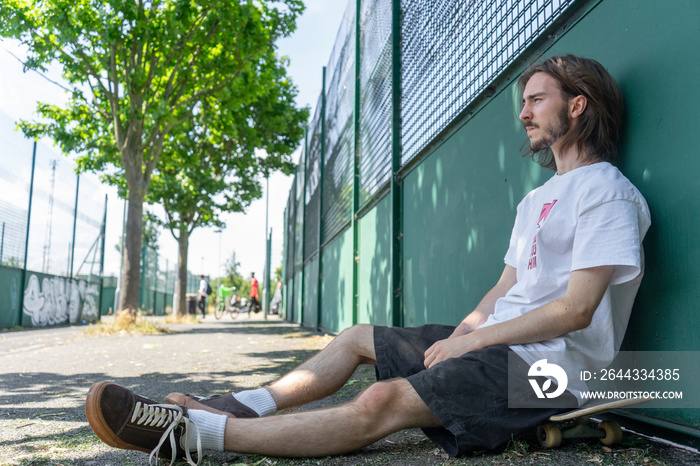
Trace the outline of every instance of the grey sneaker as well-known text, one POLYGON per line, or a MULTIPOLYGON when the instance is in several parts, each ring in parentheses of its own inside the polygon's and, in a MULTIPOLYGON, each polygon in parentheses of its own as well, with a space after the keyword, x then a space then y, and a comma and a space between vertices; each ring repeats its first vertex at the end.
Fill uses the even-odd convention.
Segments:
MULTIPOLYGON (((171 463, 183 457, 192 465, 196 465, 190 454, 189 429, 197 429, 196 424, 187 417, 187 407, 168 404, 159 404, 147 398, 138 395, 128 389, 110 381, 103 381, 93 385, 87 395, 85 408, 86 416, 91 428, 102 441, 113 447, 150 453, 149 465, 155 455, 166 459, 170 457, 171 463)), ((196 430, 198 458, 201 458, 202 447, 199 432, 196 430)))
POLYGON ((231 418, 254 418, 259 417, 256 411, 241 403, 230 392, 223 395, 208 397, 201 397, 179 393, 172 393, 166 396, 164 400, 167 403, 184 406, 188 409, 204 410, 216 414, 224 414, 231 418))

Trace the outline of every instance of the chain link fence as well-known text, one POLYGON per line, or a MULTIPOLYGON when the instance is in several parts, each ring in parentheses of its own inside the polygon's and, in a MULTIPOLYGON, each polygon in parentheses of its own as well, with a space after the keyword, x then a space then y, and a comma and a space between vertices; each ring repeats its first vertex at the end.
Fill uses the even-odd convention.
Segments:
MULTIPOLYGON (((114 309, 119 279, 115 276, 106 277, 104 269, 105 250, 116 245, 105 243, 108 200, 104 188, 91 177, 76 175, 72 161, 42 142, 34 143, 15 130, 15 121, 0 112, 0 327, 37 326, 93 322, 114 309)), ((142 255, 142 280, 138 305, 145 313, 164 314, 171 308, 176 279, 176 263, 146 247, 142 255)), ((188 292, 196 291, 200 282, 193 275, 188 282, 188 292)))
MULTIPOLYGON (((386 196, 391 185, 393 157, 400 172, 427 151, 453 123, 464 118, 473 102, 492 93, 489 87, 538 38, 554 23, 575 0, 361 0, 349 0, 328 64, 322 71, 323 89, 309 127, 286 208, 285 267, 287 306, 298 322, 301 310, 296 304, 303 301, 297 290, 304 288, 304 268, 317 257, 326 245, 349 227, 354 216, 359 218, 386 196)), ((401 212, 391 213, 400 222, 401 212)), ((320 273, 318 291, 324 276, 320 273)), ((397 187, 402 181, 396 176, 397 187)))
POLYGON ((15 123, 3 113, 0 117, 0 261, 1 265, 0 293, 0 327, 23 325, 39 326, 96 321, 99 317, 102 297, 102 283, 107 199, 102 189, 89 178, 76 175, 71 161, 45 145, 28 140, 15 130, 15 123))

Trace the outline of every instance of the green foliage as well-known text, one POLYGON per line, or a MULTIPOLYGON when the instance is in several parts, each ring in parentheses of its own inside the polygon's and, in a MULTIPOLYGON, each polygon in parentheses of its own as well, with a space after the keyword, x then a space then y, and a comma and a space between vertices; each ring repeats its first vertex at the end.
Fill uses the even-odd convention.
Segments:
POLYGON ((242 212, 252 201, 262 196, 261 179, 274 171, 293 173, 294 167, 289 157, 303 137, 309 110, 295 108, 294 101, 297 91, 287 78, 285 69, 272 47, 253 69, 234 80, 226 90, 203 100, 190 119, 181 125, 181 130, 164 141, 164 159, 153 175, 147 201, 164 206, 167 215, 164 224, 178 240, 183 234, 189 236, 194 228, 206 226, 226 227, 219 219, 220 212, 242 212))
POLYGON ((43 122, 22 122, 21 127, 28 136, 48 135, 54 138, 66 152, 80 152, 79 165, 82 170, 106 171, 105 178, 124 187, 122 174, 147 181, 158 160, 164 141, 174 128, 189 119, 199 103, 217 93, 223 95, 236 93, 235 80, 244 79, 265 63, 264 58, 277 38, 287 35, 294 29, 296 16, 304 9, 300 0, 289 0, 278 2, 231 2, 227 0, 197 0, 191 1, 157 0, 138 2, 119 0, 5 0, 0 11, 0 35, 18 39, 30 49, 26 67, 44 70, 49 63, 56 61, 63 67, 63 76, 74 89, 66 109, 42 103, 37 107, 43 122))
POLYGON ((20 269, 24 267, 23 263, 20 259, 13 257, 4 257, 0 263, 0 265, 11 268, 15 268, 20 269))
MULTIPOLYGON (((240 2, 218 0, 4 0, 0 9, 0 36, 16 38, 29 49, 25 68, 44 70, 51 61, 61 65, 64 78, 73 91, 65 108, 42 103, 37 107, 38 121, 21 121, 19 126, 28 137, 50 136, 65 153, 76 152, 79 171, 101 172, 103 180, 119 187, 120 195, 129 199, 123 293, 121 305, 135 309, 138 297, 139 271, 130 270, 139 263, 143 203, 155 170, 166 178, 184 162, 188 168, 198 163, 215 178, 227 180, 227 175, 250 180, 241 182, 241 197, 222 200, 218 208, 241 209, 260 192, 248 167, 255 166, 264 173, 272 169, 291 170, 285 153, 297 134, 277 130, 287 122, 295 122, 298 111, 287 104, 295 91, 284 72, 283 62, 274 57, 274 41, 294 31, 296 18, 305 8, 300 0, 263 0, 240 2), (240 153, 242 170, 226 170, 210 149, 195 152, 187 137, 198 134, 197 143, 225 145, 227 156, 240 153), (247 151, 252 147, 264 147, 270 155, 263 161, 247 151), (274 87, 278 92, 265 92, 274 87)), ((220 191, 176 180, 196 198, 220 191)), ((199 212, 199 225, 218 224, 213 207, 199 212)), ((193 208, 179 204, 172 212, 190 212, 193 208)), ((190 172, 180 170, 184 178, 199 179, 190 172)), ((180 225, 190 225, 194 222, 181 219, 180 225)))
POLYGON ((282 280, 282 271, 283 265, 281 262, 280 265, 275 269, 274 270, 274 280, 278 281, 282 280))

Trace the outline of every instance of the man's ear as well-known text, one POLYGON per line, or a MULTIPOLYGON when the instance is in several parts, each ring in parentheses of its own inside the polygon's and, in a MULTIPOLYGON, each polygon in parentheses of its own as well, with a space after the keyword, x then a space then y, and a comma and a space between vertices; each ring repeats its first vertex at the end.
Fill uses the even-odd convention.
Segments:
POLYGON ((577 96, 573 97, 569 100, 568 104, 569 108, 569 114, 570 118, 576 118, 580 116, 585 110, 587 105, 587 98, 581 94, 577 96))

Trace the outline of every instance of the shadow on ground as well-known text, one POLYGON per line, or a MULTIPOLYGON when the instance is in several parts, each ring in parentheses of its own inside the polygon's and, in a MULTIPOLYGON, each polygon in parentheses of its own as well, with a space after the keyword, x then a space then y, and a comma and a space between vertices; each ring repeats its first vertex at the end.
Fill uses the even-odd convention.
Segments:
MULTIPOLYGON (((108 378, 158 402, 169 392, 217 394, 267 383, 313 355, 329 341, 329 337, 283 322, 229 321, 223 319, 202 324, 168 325, 171 333, 155 336, 66 336, 22 353, 0 354, 0 465, 147 465, 149 457, 144 453, 113 449, 100 442, 88 426, 84 413, 84 399, 91 384, 108 378), (96 348, 105 351, 104 358, 129 359, 141 365, 123 363, 106 370, 95 370, 97 357, 77 368, 68 364, 77 354, 77 361, 87 351, 95 352, 96 348), (167 349, 168 360, 146 348, 154 342, 167 349), (215 348, 211 352, 193 351, 193 347, 201 343, 202 348, 215 348), (169 372, 162 369, 165 363, 183 369, 169 372), (232 360, 238 364, 236 370, 225 368, 232 360), (229 345, 221 348, 213 343, 222 341, 229 345)), ((393 435, 350 455, 328 458, 298 459, 270 458, 221 452, 207 452, 200 463, 205 466, 242 464, 279 465, 422 465, 549 464, 560 466, 588 464, 621 464, 695 465, 700 463, 700 455, 628 435, 622 445, 612 448, 604 447, 596 441, 567 442, 557 450, 543 450, 532 431, 497 450, 455 459, 448 457, 416 429, 410 429, 393 435)), ((346 385, 334 395, 298 409, 323 408, 350 400, 375 380, 373 367, 360 367, 346 385)), ((31 349, 31 335, 24 334, 19 341, 31 349)))

